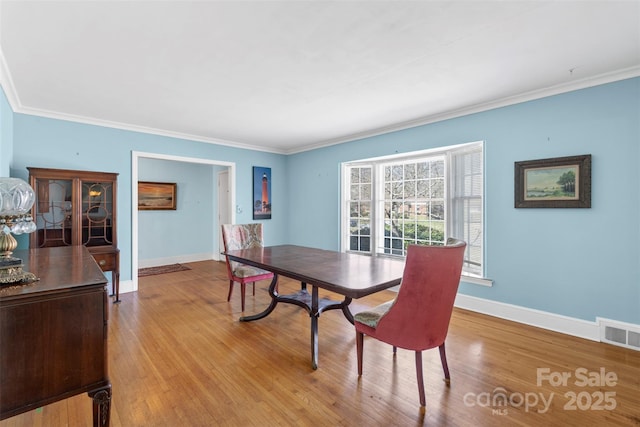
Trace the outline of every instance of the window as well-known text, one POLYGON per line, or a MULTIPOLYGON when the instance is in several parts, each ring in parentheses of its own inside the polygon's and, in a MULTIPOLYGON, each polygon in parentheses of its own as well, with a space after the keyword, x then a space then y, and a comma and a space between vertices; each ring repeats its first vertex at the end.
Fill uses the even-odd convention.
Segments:
POLYGON ((448 237, 460 238, 467 242, 463 273, 474 276, 482 276, 483 208, 483 143, 472 143, 458 146, 407 154, 400 157, 388 157, 351 162, 343 165, 343 226, 342 249, 351 252, 405 256, 408 244, 431 245, 443 245, 448 237))
POLYGON ((371 212, 372 196, 371 167, 354 167, 350 169, 350 198, 348 202, 350 215, 349 214, 350 227, 349 238, 350 240, 349 249, 354 251, 367 252, 371 251, 370 239, 371 233, 371 212))

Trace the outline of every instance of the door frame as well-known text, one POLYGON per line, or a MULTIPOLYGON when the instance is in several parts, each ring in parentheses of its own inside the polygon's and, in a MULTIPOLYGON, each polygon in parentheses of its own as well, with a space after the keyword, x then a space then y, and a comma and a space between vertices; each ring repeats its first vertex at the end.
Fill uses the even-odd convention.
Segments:
MULTIPOLYGON (((229 202, 228 200, 229 217, 234 224, 235 220, 235 209, 231 208, 235 206, 236 170, 236 164, 232 162, 200 158, 196 158, 145 152, 132 151, 131 156, 132 160, 131 165, 131 250, 131 267, 132 291, 138 291, 138 277, 137 273, 138 269, 138 211, 137 207, 138 193, 138 169, 140 158, 165 160, 227 167, 229 172, 229 202)), ((212 185, 217 185, 217 182, 213 182, 212 185)), ((211 240, 214 241, 214 235, 211 240)))
POLYGON ((222 235, 222 231, 220 225, 224 223, 232 223, 231 209, 230 198, 231 192, 229 182, 229 171, 228 169, 222 170, 217 173, 218 189, 218 199, 217 203, 218 209, 218 240, 219 252, 221 255, 224 251, 224 247, 222 235), (226 197, 222 197, 221 184, 224 180, 226 182, 227 192, 226 197), (226 218, 228 218, 226 222, 221 221, 226 209, 226 218))

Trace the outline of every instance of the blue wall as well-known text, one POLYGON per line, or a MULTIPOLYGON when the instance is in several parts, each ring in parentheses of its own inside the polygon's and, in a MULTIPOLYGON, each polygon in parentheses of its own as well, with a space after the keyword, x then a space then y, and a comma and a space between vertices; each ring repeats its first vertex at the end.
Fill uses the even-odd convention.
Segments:
POLYGON ((176 210, 146 210, 138 211, 138 245, 139 263, 149 260, 209 254, 205 259, 211 259, 214 252, 214 248, 218 248, 218 233, 214 231, 214 223, 217 227, 217 199, 217 172, 220 168, 209 165, 145 158, 141 158, 138 165, 138 177, 139 181, 170 182, 177 184, 176 210))
POLYGON ((119 172, 118 209, 122 280, 130 280, 131 150, 237 162, 237 203, 242 211, 236 218, 236 222, 251 222, 251 166, 272 167, 273 219, 265 222, 265 238, 270 244, 293 243, 332 249, 339 249, 339 185, 340 163, 350 160, 481 140, 485 141, 486 276, 495 282, 491 289, 463 283, 460 293, 591 321, 598 316, 640 325, 640 179, 638 168, 640 161, 640 78, 635 78, 338 145, 286 156, 18 114, 13 114, 13 153, 11 175, 26 178, 28 166, 80 169, 119 172), (592 209, 514 209, 514 162, 518 161, 581 154, 592 154, 592 209))
POLYGON ((292 243, 339 250, 339 185, 340 163, 351 160, 483 140, 485 144, 485 254, 486 276, 495 281, 492 288, 463 283, 460 293, 592 321, 598 316, 638 324, 640 320, 640 239, 639 214, 640 79, 636 78, 528 102, 294 155, 288 157, 289 188, 290 234, 292 243), (514 209, 514 162, 519 161, 592 153, 592 209, 514 209))
MULTIPOLYGON (((243 212, 236 214, 236 223, 252 222, 252 166, 272 167, 272 195, 274 207, 273 219, 263 221, 265 238, 270 244, 279 244, 288 242, 288 212, 280 207, 285 205, 287 176, 285 156, 281 155, 129 131, 14 113, 13 144, 13 160, 11 168, 11 176, 28 179, 28 166, 51 168, 89 170, 119 173, 118 182, 118 245, 120 249, 121 271, 121 281, 131 280, 131 221, 132 213, 131 190, 131 152, 135 151, 232 162, 236 163, 236 202, 243 212)), ((27 248, 29 239, 18 239, 19 248, 27 248)), ((194 227, 208 227, 204 224, 211 219, 203 215, 202 224, 193 224, 194 227)), ((132 207, 137 209, 137 201, 132 207)))
POLYGON ((6 177, 10 176, 10 167, 13 150, 13 112, 7 100, 3 90, 0 86, 0 177, 6 177))

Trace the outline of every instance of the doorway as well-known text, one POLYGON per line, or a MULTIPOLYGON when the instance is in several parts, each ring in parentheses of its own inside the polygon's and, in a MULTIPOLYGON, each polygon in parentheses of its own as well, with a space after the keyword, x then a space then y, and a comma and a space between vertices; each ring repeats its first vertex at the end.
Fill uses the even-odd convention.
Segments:
MULTIPOLYGON (((230 222, 235 222, 235 212, 232 208, 235 204, 235 163, 215 160, 168 155, 153 153, 138 152, 132 151, 131 196, 132 217, 131 226, 131 275, 132 289, 127 289, 127 291, 138 291, 138 251, 139 247, 138 236, 138 211, 137 207, 138 191, 138 169, 140 158, 166 160, 226 167, 228 170, 222 172, 227 174, 227 185, 226 194, 228 194, 226 201, 226 212, 222 215, 230 222)), ((220 214, 215 212, 211 212, 211 218, 220 218, 220 214)), ((213 227, 218 233, 219 227, 213 227)), ((218 185, 215 181, 212 185, 218 185)), ((212 236, 212 240, 215 240, 215 236, 212 236)))

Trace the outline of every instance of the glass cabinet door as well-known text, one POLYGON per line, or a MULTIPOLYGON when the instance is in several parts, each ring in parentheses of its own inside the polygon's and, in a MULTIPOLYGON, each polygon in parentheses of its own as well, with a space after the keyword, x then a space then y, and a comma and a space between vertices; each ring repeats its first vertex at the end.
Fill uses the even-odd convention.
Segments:
POLYGON ((87 247, 113 245, 113 182, 99 182, 81 181, 81 201, 82 205, 81 218, 82 223, 81 228, 81 243, 87 247))
POLYGON ((73 245, 73 208, 72 197, 73 181, 64 179, 37 179, 35 191, 37 196, 34 216, 37 228, 36 235, 36 241, 37 247, 44 247, 67 246, 73 245))

